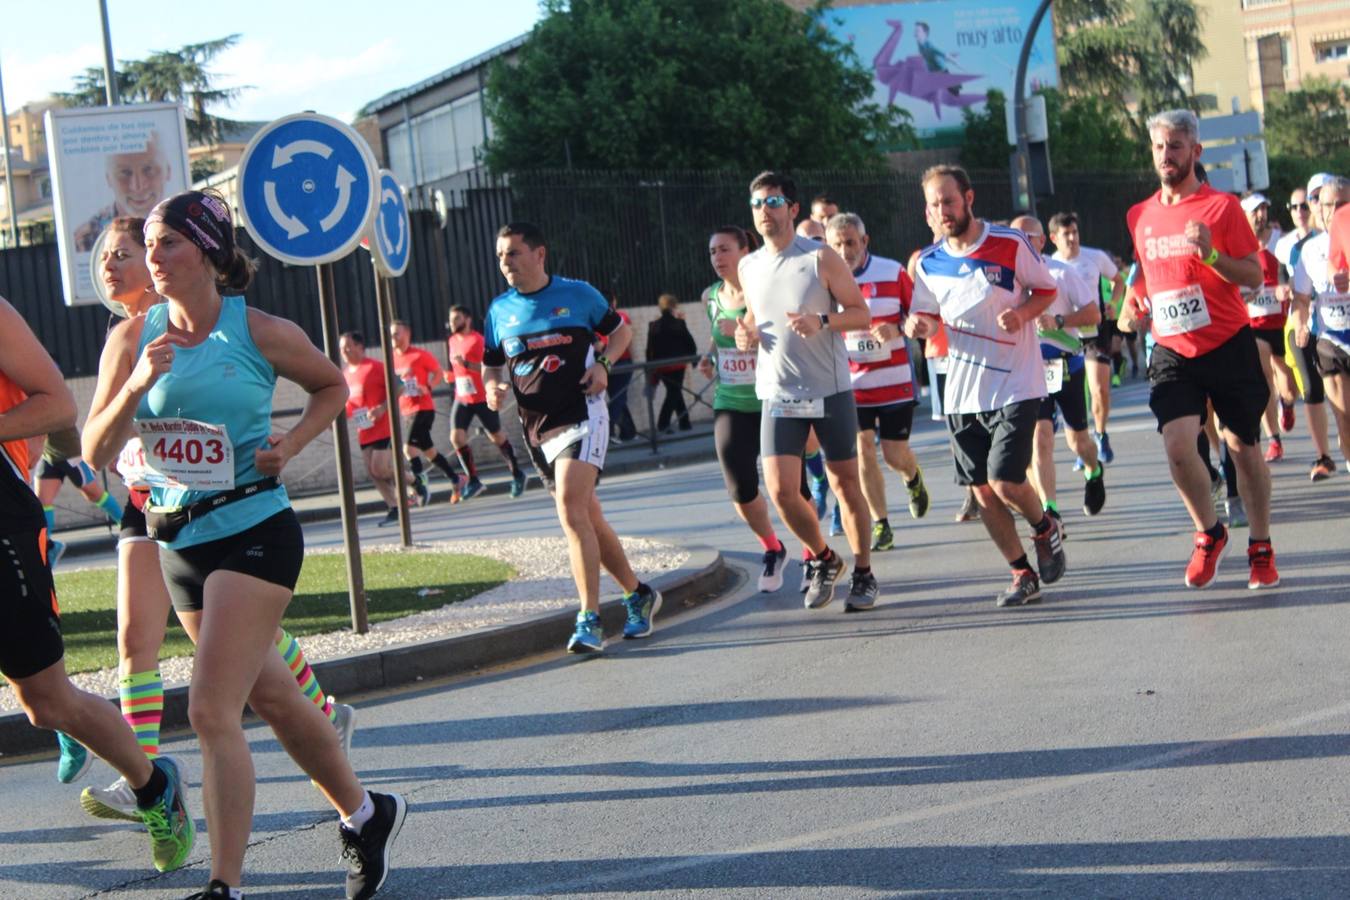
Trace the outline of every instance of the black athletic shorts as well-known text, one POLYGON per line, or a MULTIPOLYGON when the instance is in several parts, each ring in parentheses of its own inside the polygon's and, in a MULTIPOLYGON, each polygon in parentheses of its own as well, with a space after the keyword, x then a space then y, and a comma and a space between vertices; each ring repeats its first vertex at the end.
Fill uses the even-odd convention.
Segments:
POLYGON ((405 421, 405 441, 406 445, 425 451, 434 448, 434 440, 432 434, 432 428, 435 416, 435 410, 418 410, 409 420, 405 421))
POLYGON ((1113 338, 1121 335, 1115 321, 1111 319, 1103 312, 1103 319, 1097 326, 1097 335, 1085 348, 1085 356, 1088 361, 1095 361, 1099 363, 1112 363, 1112 348, 1113 338))
POLYGON ((1331 341, 1324 338, 1318 338, 1316 348, 1318 369, 1320 374, 1324 376, 1345 376, 1350 375, 1350 355, 1342 348, 1331 341))
POLYGON ((490 434, 495 434, 501 430, 501 425, 499 413, 490 409, 485 401, 477 403, 463 403, 456 399, 451 411, 452 429, 467 430, 475 417, 490 434))
POLYGON ((1268 401, 1270 389, 1265 379, 1252 329, 1246 325, 1225 343, 1211 351, 1196 357, 1185 357, 1159 343, 1154 347, 1149 367, 1149 377, 1151 388, 1149 404, 1157 420, 1159 433, 1168 422, 1187 416, 1197 416, 1203 424, 1207 415, 1206 400, 1210 401, 1220 422, 1244 444, 1254 445, 1260 438, 1260 422, 1268 401))
POLYGON ((899 441, 908 441, 911 435, 915 405, 912 400, 881 406, 857 406, 858 431, 872 430, 877 431, 882 440, 899 441))
MULTIPOLYGON (((1060 392, 1045 397, 1041 402, 1038 418, 1042 420, 1053 420, 1056 407, 1060 410, 1068 429, 1075 431, 1087 430, 1088 422, 1087 404, 1084 389, 1086 369, 1084 365, 1075 372, 1071 372, 1064 377, 1060 392)), ((1073 360, 1060 360, 1062 365, 1073 360)))
POLYGON ((0 536, 0 656, 0 673, 11 679, 26 678, 37 674, 61 659, 64 653, 59 611, 50 568, 46 563, 45 546, 47 542, 45 529, 35 529, 0 536))
POLYGON ((95 474, 82 459, 73 464, 66 459, 52 460, 43 457, 38 464, 38 480, 67 480, 77 489, 81 488, 95 480, 95 474))
POLYGON ((1294 346, 1295 363, 1302 380, 1303 390, 1303 398, 1306 404, 1317 404, 1325 402, 1325 387, 1319 369, 1317 347, 1318 339, 1312 336, 1305 347, 1294 346))
POLYGON ((1283 328, 1265 328, 1261 329, 1253 329, 1253 335, 1258 339, 1267 343, 1275 356, 1283 356, 1285 352, 1285 337, 1283 328))
POLYGON ((303 565, 304 551, 303 532, 294 511, 288 508, 250 528, 228 537, 176 550, 160 548, 161 570, 175 609, 190 612, 202 611, 205 580, 214 572, 221 570, 241 573, 293 590, 303 565))
POLYGON ((119 530, 119 541, 150 540, 146 528, 146 520, 143 510, 139 509, 132 503, 128 502, 124 508, 119 530))
POLYGON ((956 469, 956 484, 980 486, 994 480, 1017 484, 1025 483, 1032 456, 1036 424, 1042 401, 1037 398, 1010 404, 992 412, 947 415, 956 469))
POLYGON ((608 428, 600 435, 590 434, 562 449, 551 462, 547 459, 543 449, 526 441, 527 449, 531 460, 540 476, 542 484, 549 493, 554 493, 556 488, 556 461, 562 459, 577 459, 589 462, 596 467, 596 483, 598 484, 603 467, 609 440, 608 428))
POLYGON ((751 503, 759 494, 759 476, 758 464, 760 449, 761 413, 717 408, 714 412, 714 444, 728 493, 736 504, 751 503))
POLYGON ((364 450, 368 449, 379 450, 389 449, 391 445, 391 438, 387 437, 360 444, 360 449, 364 450))
POLYGON ((825 459, 832 462, 855 459, 857 454, 857 419, 852 389, 821 398, 822 416, 813 418, 773 416, 769 401, 764 403, 761 415, 761 452, 763 456, 802 456, 810 433, 814 430, 825 459))

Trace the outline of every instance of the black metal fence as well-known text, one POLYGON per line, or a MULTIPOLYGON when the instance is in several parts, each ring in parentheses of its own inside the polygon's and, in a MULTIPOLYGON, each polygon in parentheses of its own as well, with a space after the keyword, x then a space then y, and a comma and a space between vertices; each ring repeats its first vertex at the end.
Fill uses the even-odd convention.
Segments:
MULTIPOLYGON (((412 250, 408 272, 394 283, 395 313, 410 322, 415 341, 441 336, 448 306, 461 304, 480 314, 504 286, 493 255, 496 229, 512 219, 534 221, 549 235, 551 270, 617 291, 624 305, 650 305, 664 291, 690 301, 712 280, 706 249, 709 231, 722 224, 750 225, 746 188, 754 172, 613 172, 569 171, 528 173, 506 180, 480 174, 469 179, 468 187, 447 192, 444 229, 426 191, 413 192, 412 250)), ((108 318, 102 307, 66 308, 62 296, 55 244, 0 251, 0 293, 20 310, 69 378, 95 374, 108 318)), ((924 220, 918 174, 893 171, 838 171, 795 172, 802 199, 827 190, 845 210, 857 212, 866 222, 874 253, 902 258, 931 239, 924 220)), ((1130 245, 1123 217, 1130 206, 1157 188, 1151 177, 1074 175, 1057 177, 1057 195, 1041 203, 1043 218, 1060 209, 1077 210, 1086 242, 1128 256, 1130 245)), ((289 266, 258 253, 261 270, 247 294, 250 304, 298 322, 316 342, 322 341, 314 269, 289 266)), ((361 250, 334 265, 341 330, 360 329, 373 341, 378 329, 370 255, 361 250)), ((976 214, 1001 220, 1011 215, 1007 176, 975 174, 976 214)), ((242 245, 252 246, 241 231, 242 245)))

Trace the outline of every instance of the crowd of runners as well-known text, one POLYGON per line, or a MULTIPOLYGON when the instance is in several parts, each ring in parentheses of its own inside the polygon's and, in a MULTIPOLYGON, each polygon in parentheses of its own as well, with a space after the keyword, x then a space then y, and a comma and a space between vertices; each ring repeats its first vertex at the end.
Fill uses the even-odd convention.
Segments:
MULTIPOLYGON (((20 315, 0 300, 0 438, 9 468, 4 479, 6 628, 0 630, 0 666, 33 724, 59 733, 59 781, 78 781, 97 754, 119 773, 113 785, 85 788, 79 802, 91 816, 142 823, 162 872, 184 864, 196 833, 179 766, 158 746, 165 691, 157 661, 171 607, 196 646, 188 713, 202 751, 202 798, 210 841, 210 882, 194 899, 240 898, 254 799, 254 773, 240 718, 246 703, 265 721, 337 813, 349 898, 370 898, 382 887, 408 807, 403 797, 366 790, 348 761, 356 711, 326 695, 282 620, 304 560, 304 538, 281 479, 285 464, 343 413, 353 421, 367 470, 396 521, 400 465, 419 503, 429 500, 428 465, 449 477, 455 502, 483 490, 467 434, 476 419, 508 466, 512 497, 524 491, 525 475, 499 414, 513 400, 527 454, 556 505, 580 605, 568 652, 603 653, 599 572, 603 568, 623 590, 625 639, 651 636, 663 597, 634 573, 596 495, 611 438, 610 362, 628 357, 631 324, 593 286, 549 272, 547 236, 532 223, 508 223, 496 235, 496 261, 510 289, 492 302, 478 331, 468 308, 450 310, 447 367, 411 344, 407 323, 392 324, 395 397, 360 332, 343 334, 339 369, 292 323, 244 305, 254 266, 238 249, 228 206, 211 193, 187 192, 162 201, 146 219, 116 218, 106 228, 101 275, 115 309, 82 437, 69 387, 20 315), (52 496, 67 479, 118 523, 117 632, 121 714, 68 680, 51 567, 62 546, 52 538, 52 496), (308 400, 291 429, 274 432, 270 405, 279 377, 298 384, 308 400), (454 389, 449 455, 436 452, 433 389, 442 379, 454 389), (109 465, 128 489, 124 508, 97 485, 95 472, 109 465), (391 447, 394 399, 404 420, 403 447, 391 447)), ((1246 527, 1248 588, 1278 586, 1268 464, 1281 460, 1300 396, 1316 455, 1308 474, 1315 483, 1333 477, 1332 419, 1343 459, 1350 456, 1350 180, 1322 173, 1288 198, 1295 231, 1277 234, 1266 197, 1224 195, 1205 182, 1195 115, 1171 110, 1148 121, 1159 192, 1130 209, 1131 265, 1083 244, 1073 212, 994 223, 978 218, 970 178, 957 166, 933 166, 919 183, 932 242, 901 260, 873 253, 866 221, 820 194, 803 221, 793 178, 767 170, 749 184, 750 228, 716 226, 707 245, 716 280, 701 296, 712 336, 699 365, 713 387, 714 444, 732 506, 762 547, 761 592, 782 590, 789 553, 769 509, 801 546, 804 607, 867 611, 886 598, 871 559, 896 544, 884 470, 898 474, 909 516, 922 520, 931 506, 924 474, 909 444, 918 397, 927 387, 948 428, 956 481, 1012 574, 997 606, 1032 604, 1067 572, 1053 435, 1060 428, 1083 481, 1082 512, 1095 517, 1108 505, 1110 389, 1142 351, 1167 468, 1195 530, 1182 581, 1193 589, 1213 584, 1235 528, 1246 527)))

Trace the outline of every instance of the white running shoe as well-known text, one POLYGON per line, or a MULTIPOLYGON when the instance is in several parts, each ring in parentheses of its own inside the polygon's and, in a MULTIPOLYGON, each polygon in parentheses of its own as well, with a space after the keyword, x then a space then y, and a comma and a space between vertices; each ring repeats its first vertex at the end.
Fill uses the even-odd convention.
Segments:
POLYGON ((344 755, 350 760, 351 749, 355 725, 355 710, 351 705, 337 703, 333 697, 329 695, 328 700, 333 707, 335 714, 333 725, 338 733, 344 755))
POLYGON ((120 777, 106 788, 86 787, 80 796, 80 804, 86 813, 95 818, 140 822, 135 793, 124 777, 120 777))
POLYGON ((786 548, 780 540, 780 548, 776 551, 765 551, 762 557, 762 571, 758 580, 758 588, 760 592, 771 593, 778 591, 782 587, 784 580, 782 570, 786 562, 787 553, 786 548))

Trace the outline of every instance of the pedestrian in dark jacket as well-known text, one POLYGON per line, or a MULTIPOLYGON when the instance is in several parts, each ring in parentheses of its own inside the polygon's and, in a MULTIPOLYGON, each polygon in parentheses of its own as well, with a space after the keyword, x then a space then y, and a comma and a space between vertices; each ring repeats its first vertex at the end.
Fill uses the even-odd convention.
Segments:
MULTIPOLYGON (((646 356, 648 362, 694 356, 697 352, 697 346, 679 310, 678 300, 672 293, 660 295, 658 302, 660 316, 648 324, 646 356)), ((664 432, 669 429, 672 416, 677 417, 680 431, 688 431, 691 427, 688 411, 683 395, 683 384, 688 362, 681 362, 651 369, 648 373, 648 390, 653 392, 658 382, 665 386, 665 394, 656 425, 657 429, 664 432)))

